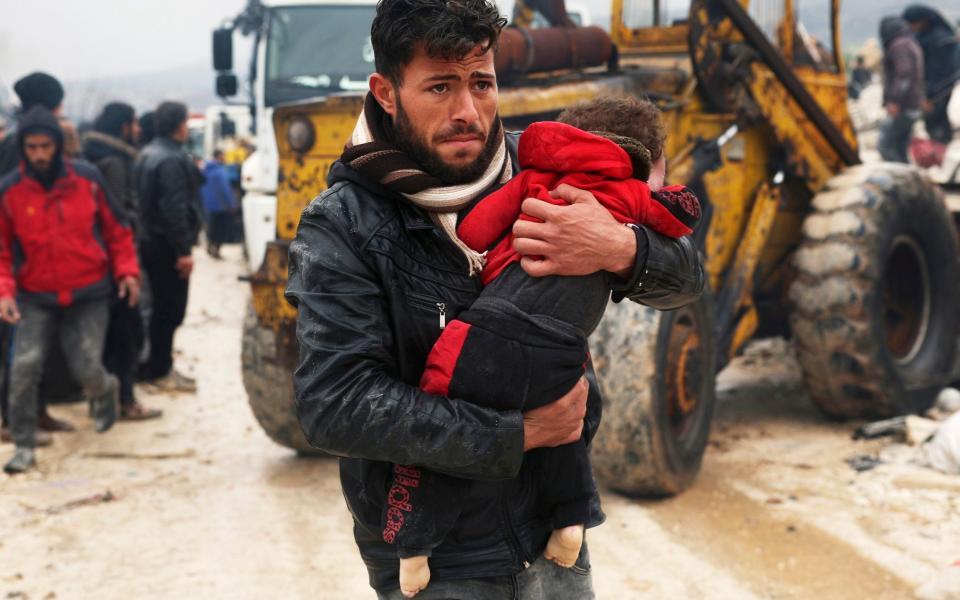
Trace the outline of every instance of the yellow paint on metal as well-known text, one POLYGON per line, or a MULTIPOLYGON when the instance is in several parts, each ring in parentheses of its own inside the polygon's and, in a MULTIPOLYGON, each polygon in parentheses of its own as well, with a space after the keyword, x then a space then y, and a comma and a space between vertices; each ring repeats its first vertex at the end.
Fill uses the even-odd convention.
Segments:
POLYGON ((262 325, 278 330, 286 323, 291 323, 296 320, 297 312, 284 298, 284 293, 288 272, 288 250, 289 244, 285 241, 276 241, 268 244, 263 262, 259 270, 251 277, 252 298, 254 309, 262 325))
POLYGON ((279 174, 277 196, 277 234, 279 239, 290 240, 294 237, 301 213, 310 201, 326 189, 326 177, 332 163, 338 159, 355 126, 358 114, 362 108, 362 95, 334 96, 321 101, 280 108, 275 111, 274 120, 279 156, 279 174), (315 144, 303 155, 293 151, 286 139, 286 133, 292 119, 307 116, 315 130, 315 144))
POLYGON ((751 300, 750 305, 735 326, 728 358, 732 360, 740 349, 750 340, 756 331, 759 325, 759 315, 751 300))
POLYGON ((792 171, 806 181, 810 190, 819 190, 831 176, 841 169, 843 164, 831 146, 807 118, 802 110, 772 73, 763 64, 753 63, 752 68, 751 93, 760 110, 787 156, 792 171))

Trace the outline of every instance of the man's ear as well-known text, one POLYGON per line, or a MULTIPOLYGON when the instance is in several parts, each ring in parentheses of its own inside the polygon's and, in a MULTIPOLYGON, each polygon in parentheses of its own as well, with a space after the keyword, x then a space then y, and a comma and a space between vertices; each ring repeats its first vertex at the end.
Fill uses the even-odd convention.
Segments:
POLYGON ((374 97, 386 113, 392 117, 396 117, 397 107, 397 90, 391 81, 386 77, 378 72, 371 75, 369 82, 370 91, 374 97))

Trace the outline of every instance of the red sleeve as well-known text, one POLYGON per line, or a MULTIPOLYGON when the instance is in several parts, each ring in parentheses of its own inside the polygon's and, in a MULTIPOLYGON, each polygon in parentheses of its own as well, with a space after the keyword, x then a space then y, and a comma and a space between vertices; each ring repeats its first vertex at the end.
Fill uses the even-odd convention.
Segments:
POLYGON ((140 271, 134 243, 132 229, 128 226, 120 223, 107 198, 103 186, 96 185, 96 198, 103 236, 110 256, 112 271, 115 281, 129 276, 140 278, 140 271))
POLYGON ((646 216, 641 223, 664 235, 674 238, 679 238, 690 234, 699 221, 701 212, 699 200, 689 189, 683 186, 672 186, 664 187, 660 191, 651 193, 645 184, 637 182, 644 188, 642 196, 646 196, 648 204, 647 208, 644 212, 646 216))
POLYGON ((523 171, 497 191, 480 200, 470 211, 457 228, 458 237, 476 252, 484 252, 500 239, 505 231, 509 230, 520 216, 522 201, 527 198, 526 190, 529 174, 535 171, 523 171))
POLYGON ((0 244, 0 298, 16 297, 16 282, 13 270, 13 254, 12 250, 14 241, 13 224, 7 205, 7 198, 0 198, 0 244))

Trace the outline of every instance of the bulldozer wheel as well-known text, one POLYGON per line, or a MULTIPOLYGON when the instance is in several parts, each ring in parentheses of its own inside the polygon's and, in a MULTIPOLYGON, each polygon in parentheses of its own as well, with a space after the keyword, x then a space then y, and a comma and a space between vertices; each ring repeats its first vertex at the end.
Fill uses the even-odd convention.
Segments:
POLYGON ((277 359, 275 336, 273 330, 260 324, 251 305, 244 321, 241 358, 243 381, 248 397, 249 404, 256 419, 267 435, 278 444, 308 455, 320 454, 319 450, 311 447, 304 436, 295 412, 292 372, 289 367, 279 363, 277 359))
POLYGON ((591 338, 592 354, 604 397, 603 422, 592 444, 592 459, 596 475, 616 491, 635 496, 667 496, 676 494, 689 487, 699 470, 708 438, 715 400, 716 341, 714 334, 715 310, 712 298, 706 291, 697 303, 674 311, 662 312, 627 301, 610 305, 603 320, 591 338))
POLYGON ((955 359, 958 328, 958 243, 950 215, 937 188, 914 168, 904 165, 881 163, 856 166, 831 179, 813 201, 813 211, 804 221, 802 242, 793 260, 798 274, 788 293, 792 304, 791 324, 799 358, 812 400, 832 418, 881 417, 920 411, 932 405, 940 388, 949 382, 955 359))

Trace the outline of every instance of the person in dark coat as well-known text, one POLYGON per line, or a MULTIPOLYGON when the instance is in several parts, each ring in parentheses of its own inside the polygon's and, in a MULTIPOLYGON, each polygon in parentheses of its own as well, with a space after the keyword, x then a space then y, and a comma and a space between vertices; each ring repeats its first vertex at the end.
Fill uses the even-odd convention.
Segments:
POLYGON ((204 211, 207 218, 207 251, 210 256, 216 259, 221 259, 220 246, 231 241, 234 224, 238 207, 238 202, 230 180, 230 171, 224 163, 224 153, 219 150, 215 150, 212 160, 206 162, 203 171, 205 181, 201 189, 204 211))
MULTIPOLYGON (((516 598, 527 600, 593 597, 586 544, 571 570, 540 558, 551 531, 532 473, 524 460, 524 451, 592 439, 600 423, 601 400, 590 363, 573 390, 542 407, 525 412, 484 408, 455 397, 426 393, 418 387, 427 356, 440 335, 443 318, 453 319, 476 302, 482 286, 470 273, 471 261, 455 232, 458 211, 501 187, 517 169, 517 133, 502 131, 492 50, 505 23, 492 0, 381 0, 370 31, 377 71, 370 79, 370 92, 384 113, 380 138, 367 129, 364 115, 357 120, 350 161, 343 157, 331 166, 328 189, 305 209, 289 252, 287 299, 297 307, 297 338, 301 356, 294 377, 297 412, 307 442, 339 457, 343 496, 354 520, 354 537, 378 599, 401 599, 397 550, 383 540, 382 513, 388 506, 409 515, 401 489, 392 494, 385 484, 404 464, 417 466, 406 474, 406 489, 417 485, 421 468, 472 480, 460 503, 461 512, 445 541, 432 551, 432 582, 425 596, 436 598, 516 598), (365 158, 384 158, 379 176, 358 171, 365 158)), ((610 273, 616 302, 627 297, 660 309, 678 308, 698 299, 704 287, 704 271, 691 238, 671 239, 641 225, 636 229, 621 225, 586 191, 563 186, 555 192, 572 203, 564 207, 528 199, 523 211, 544 221, 528 223, 516 241, 523 269, 534 276, 610 273), (558 221, 573 222, 561 237, 558 221)), ((603 521, 598 495, 593 495, 587 528, 603 521)))
POLYGON ((960 44, 955 28, 936 10, 926 5, 914 4, 904 10, 902 17, 910 26, 923 52, 924 62, 924 83, 926 98, 923 108, 925 125, 930 138, 942 144, 950 144, 953 132, 947 110, 955 86, 960 76, 960 44))
POLYGON ((884 76, 883 103, 888 115, 881 125, 878 149, 884 160, 904 163, 908 162, 907 153, 914 124, 921 114, 921 108, 925 100, 923 83, 924 61, 922 52, 906 22, 898 17, 886 17, 880 23, 880 34, 884 50, 883 66, 884 76))
POLYGON ((152 308, 149 330, 150 355, 147 364, 140 370, 144 378, 162 390, 191 392, 196 391, 196 381, 173 368, 173 341, 176 330, 182 323, 187 306, 190 275, 194 265, 191 253, 202 225, 202 216, 199 196, 200 174, 183 147, 188 138, 186 105, 176 102, 163 102, 155 111, 156 137, 142 149, 134 168, 137 194, 140 205, 140 220, 141 252, 152 295, 152 308))
MULTIPOLYGON (((119 102, 113 102, 106 105, 94 122, 93 129, 83 137, 84 158, 94 164, 102 174, 107 185, 117 199, 124 216, 131 224, 136 241, 138 209, 133 179, 133 163, 138 154, 135 144, 139 135, 139 124, 132 106, 119 102)), ((148 409, 138 402, 134 394, 134 385, 137 373, 138 359, 144 342, 143 325, 139 307, 118 300, 113 303, 104 351, 104 364, 109 371, 118 377, 120 389, 120 418, 124 420, 140 420, 160 417, 162 412, 155 409, 148 409)))
POLYGON ((872 74, 870 70, 865 67, 865 58, 861 55, 856 56, 854 65, 850 72, 848 87, 848 93, 851 99, 857 100, 862 92, 872 81, 872 74))
POLYGON ((18 125, 18 144, 24 157, 18 169, 0 180, 0 315, 8 324, 17 324, 10 378, 10 427, 17 451, 3 469, 10 474, 30 470, 35 464, 34 454, 38 388, 46 355, 56 339, 62 348, 71 373, 83 387, 90 402, 90 412, 100 433, 110 428, 117 417, 117 381, 104 370, 101 360, 111 298, 118 296, 134 306, 138 300, 140 272, 132 233, 120 207, 97 170, 87 163, 63 158, 63 136, 55 116, 43 106, 36 106, 22 115, 18 125))

